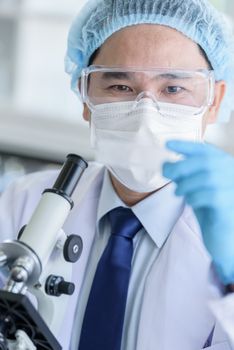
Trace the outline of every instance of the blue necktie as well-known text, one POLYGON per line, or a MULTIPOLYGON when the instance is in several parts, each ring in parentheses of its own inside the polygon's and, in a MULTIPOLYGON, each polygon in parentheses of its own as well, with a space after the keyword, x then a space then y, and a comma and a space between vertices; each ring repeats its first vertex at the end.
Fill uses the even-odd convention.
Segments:
POLYGON ((142 226, 131 210, 123 207, 117 207, 108 214, 111 226, 111 235, 107 245, 98 263, 90 293, 86 309, 83 322, 80 339, 79 350, 120 350, 125 311, 133 250, 133 238, 142 226))

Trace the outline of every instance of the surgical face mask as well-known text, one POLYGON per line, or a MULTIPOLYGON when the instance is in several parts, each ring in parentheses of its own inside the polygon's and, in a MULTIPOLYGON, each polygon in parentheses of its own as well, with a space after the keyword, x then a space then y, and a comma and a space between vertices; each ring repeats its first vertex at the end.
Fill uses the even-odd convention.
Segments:
POLYGON ((150 98, 145 98, 136 104, 135 102, 120 102, 103 104, 96 106, 91 115, 91 143, 95 151, 95 157, 97 161, 105 165, 118 181, 131 190, 138 192, 151 192, 160 188, 170 181, 162 176, 162 164, 166 161, 175 161, 179 159, 179 156, 165 149, 165 142, 172 139, 199 141, 202 139, 202 118, 205 112, 195 115, 196 112, 194 107, 182 106, 164 103, 160 103, 160 113, 154 102, 150 98))

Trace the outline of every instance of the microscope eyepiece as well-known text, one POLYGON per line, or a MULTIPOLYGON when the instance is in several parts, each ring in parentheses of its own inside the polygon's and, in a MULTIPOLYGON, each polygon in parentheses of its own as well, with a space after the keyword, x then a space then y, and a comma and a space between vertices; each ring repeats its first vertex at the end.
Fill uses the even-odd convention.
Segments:
POLYGON ((88 166, 87 162, 83 160, 80 156, 73 154, 69 154, 66 161, 63 166, 61 171, 55 183, 51 189, 47 189, 43 192, 53 192, 64 197, 65 198, 69 201, 72 206, 73 203, 71 197, 78 182, 83 173, 88 166))

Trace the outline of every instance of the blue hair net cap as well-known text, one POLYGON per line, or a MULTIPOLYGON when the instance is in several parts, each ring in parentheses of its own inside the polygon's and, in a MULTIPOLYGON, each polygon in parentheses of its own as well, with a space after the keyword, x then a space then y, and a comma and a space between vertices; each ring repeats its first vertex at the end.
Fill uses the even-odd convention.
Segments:
POLYGON ((218 11, 210 4, 208 0, 89 0, 75 19, 72 24, 68 37, 68 44, 67 53, 65 59, 65 69, 67 73, 71 75, 71 86, 74 91, 79 94, 78 87, 78 80, 80 77, 82 69, 88 66, 91 55, 104 43, 107 38, 117 31, 125 27, 138 24, 153 24, 166 25, 179 31, 201 46, 205 52, 214 70, 216 81, 223 80, 227 82, 227 90, 219 114, 219 121, 224 122, 228 121, 233 110, 234 112, 234 100, 233 96, 234 86, 234 41, 230 24, 223 14, 218 11))

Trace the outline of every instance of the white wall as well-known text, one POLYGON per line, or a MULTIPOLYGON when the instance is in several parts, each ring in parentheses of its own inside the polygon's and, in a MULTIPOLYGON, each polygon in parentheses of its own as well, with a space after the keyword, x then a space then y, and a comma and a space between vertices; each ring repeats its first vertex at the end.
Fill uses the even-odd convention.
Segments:
POLYGON ((70 89, 70 80, 64 71, 64 58, 66 50, 67 34, 73 17, 80 9, 85 1, 77 0, 23 0, 20 4, 19 11, 14 14, 9 5, 7 13, 7 5, 3 9, 0 2, 0 21, 8 16, 9 22, 18 26, 14 37, 8 39, 16 42, 14 62, 15 74, 13 78, 14 88, 9 96, 5 96, 0 105, 0 150, 9 151, 58 160, 63 159, 65 154, 69 152, 76 152, 88 158, 92 157, 92 152, 89 147, 88 126, 82 119, 82 106, 77 97, 70 89))

